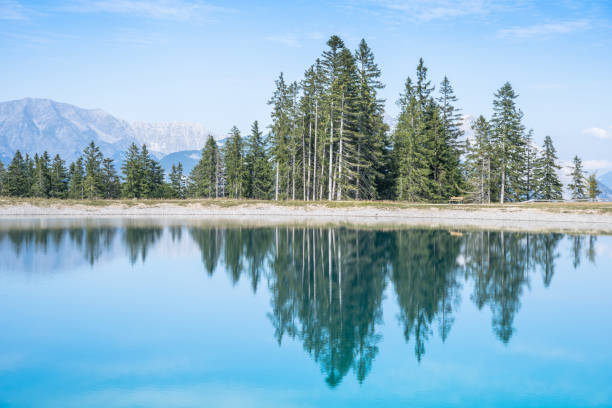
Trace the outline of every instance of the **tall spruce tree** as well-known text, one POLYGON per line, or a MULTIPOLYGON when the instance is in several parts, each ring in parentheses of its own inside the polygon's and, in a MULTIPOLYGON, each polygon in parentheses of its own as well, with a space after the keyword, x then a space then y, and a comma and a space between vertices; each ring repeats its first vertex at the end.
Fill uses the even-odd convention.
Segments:
POLYGON ((243 196, 244 188, 245 171, 244 164, 244 150, 242 138, 237 127, 234 126, 230 131, 230 135, 224 145, 224 157, 226 180, 226 186, 228 195, 233 198, 240 198, 243 196))
POLYGON ((586 191, 587 187, 583 168, 582 161, 578 156, 575 156, 573 160, 573 164, 571 167, 571 183, 567 185, 570 190, 571 198, 575 200, 581 200, 586 198, 586 191))
POLYGON ((140 167, 142 170, 142 176, 140 180, 140 190, 142 198, 159 198, 163 197, 164 191, 164 172, 159 162, 155 160, 149 152, 145 143, 141 148, 139 157, 140 167))
POLYGON ((524 181, 523 179, 524 187, 524 198, 529 201, 535 197, 537 188, 537 182, 535 174, 538 155, 538 149, 533 140, 533 130, 531 130, 525 135, 524 158, 524 181))
POLYGON ((251 133, 247 139, 246 143, 247 147, 247 152, 245 158, 246 173, 245 190, 246 197, 256 199, 269 199, 272 186, 272 171, 266 149, 265 141, 261 132, 257 120, 252 124, 251 133))
POLYGON ((122 188, 122 195, 127 198, 141 198, 141 184, 140 182, 143 176, 143 170, 140 158, 140 150, 136 144, 132 143, 125 154, 125 158, 121 169, 123 174, 124 182, 122 188))
POLYGON ((193 197, 219 198, 219 149, 215 140, 212 135, 209 135, 206 144, 202 151, 201 159, 193 169, 190 176, 191 182, 190 190, 193 197))
POLYGON ((384 110, 384 99, 379 98, 378 92, 384 88, 384 84, 380 80, 381 72, 374 59, 374 54, 363 38, 354 54, 358 80, 358 87, 356 101, 355 133, 356 139, 356 155, 355 160, 356 174, 355 199, 374 199, 385 195, 380 185, 385 183, 384 174, 389 173, 389 163, 386 159, 386 151, 390 145, 387 135, 387 127, 383 120, 384 110))
POLYGON ((435 155, 438 156, 438 163, 435 167, 439 169, 439 174, 436 181, 439 185, 438 189, 440 198, 445 200, 450 196, 459 194, 462 189, 463 181, 460 157, 464 148, 462 144, 461 139, 464 133, 461 127, 463 121, 459 109, 456 105, 458 99, 455 94, 449 79, 445 76, 440 86, 440 91, 438 99, 439 113, 441 124, 440 140, 436 143, 435 155))
POLYGON ((602 192, 599 188, 599 184, 597 178, 596 173, 593 173, 588 176, 587 180, 588 198, 592 201, 596 201, 598 197, 598 195, 602 192))
POLYGON ((32 196, 37 197, 48 198, 50 195, 51 185, 50 162, 48 154, 46 151, 41 155, 35 154, 34 159, 34 164, 35 168, 34 173, 34 177, 32 185, 32 196))
POLYGON ((495 148, 498 159, 498 173, 497 177, 499 186, 499 203, 519 200, 524 193, 524 187, 521 181, 524 174, 524 149, 525 143, 523 135, 522 114, 516 106, 517 95, 508 81, 495 93, 495 98, 493 102, 493 117, 491 121, 495 148))
POLYGON ((29 195, 29 187, 27 163, 19 150, 17 150, 11 162, 8 167, 6 177, 6 186, 7 196, 25 197, 29 195))
POLYGON ((536 160, 534 172, 536 192, 535 199, 542 200, 562 200, 563 186, 558 175, 558 171, 562 168, 557 163, 557 158, 556 151, 553 145, 552 139, 548 134, 545 138, 541 156, 536 160))
POLYGON ((409 76, 406 81, 404 92, 400 96, 398 103, 400 107, 400 114, 394 134, 394 153, 397 170, 396 190, 399 200, 422 201, 429 199, 432 194, 431 183, 433 147, 432 143, 435 139, 440 126, 433 126, 433 122, 438 116, 436 112, 437 108, 431 96, 434 89, 427 77, 427 70, 421 58, 417 67, 416 83, 413 83, 409 76))
POLYGON ((112 158, 104 158, 102 162, 101 169, 101 186, 102 184, 101 192, 103 197, 107 199, 114 199, 119 197, 121 193, 121 187, 119 177, 117 173, 112 158))
POLYGON ((466 172, 471 194, 475 202, 484 203, 491 203, 491 182, 492 164, 494 160, 491 142, 491 132, 490 125, 481 114, 472 126, 474 133, 474 138, 467 144, 466 167, 466 172))
POLYGON ((57 153, 51 164, 50 175, 50 182, 51 186, 50 191, 50 196, 54 198, 66 198, 68 190, 68 185, 69 179, 67 170, 65 166, 65 163, 57 153))
POLYGON ((85 171, 83 163, 83 158, 79 157, 76 161, 71 164, 69 170, 69 175, 70 179, 69 184, 69 194, 70 198, 77 199, 84 199, 85 195, 84 181, 85 177, 85 171))
POLYGON ((289 173, 290 139, 290 135, 292 128, 289 109, 289 90, 285 82, 283 73, 281 73, 275 84, 276 88, 272 97, 267 103, 272 106, 271 116, 272 120, 270 136, 271 144, 271 153, 274 166, 275 175, 274 180, 274 198, 277 200, 282 197, 287 198, 287 185, 285 181, 289 173))
POLYGON ((169 175, 172 192, 174 198, 184 199, 186 196, 186 189, 183 172, 183 168, 182 163, 179 162, 177 165, 172 165, 171 173, 169 175))
POLYGON ((103 156, 98 146, 92 141, 84 151, 83 154, 85 170, 85 178, 83 182, 84 186, 85 196, 89 199, 94 199, 100 197, 102 194, 103 187, 102 182, 102 166, 103 156))

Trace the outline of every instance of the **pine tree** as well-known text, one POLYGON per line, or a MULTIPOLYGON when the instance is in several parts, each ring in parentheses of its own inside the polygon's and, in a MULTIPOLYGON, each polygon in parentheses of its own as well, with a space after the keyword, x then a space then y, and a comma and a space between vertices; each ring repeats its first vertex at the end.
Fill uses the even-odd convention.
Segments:
POLYGON ((340 50, 337 84, 338 82, 339 101, 337 113, 338 119, 336 162, 333 167, 332 184, 332 198, 339 200, 356 196, 356 180, 359 174, 358 170, 357 148, 360 139, 357 134, 358 114, 359 79, 353 55, 348 49, 344 48, 340 50))
POLYGON ((212 135, 209 135, 206 144, 202 151, 201 159, 193 169, 190 176, 191 182, 190 190, 192 196, 196 197, 219 198, 219 170, 218 166, 219 154, 219 150, 216 142, 212 135))
POLYGON ((464 133, 461 128, 462 118, 459 110, 455 105, 458 100, 450 83, 449 79, 445 76, 440 87, 440 94, 438 98, 439 113, 441 124, 440 138, 436 144, 435 154, 439 163, 434 167, 438 167, 440 174, 436 178, 438 182, 439 198, 445 200, 449 197, 459 194, 462 189, 463 180, 460 159, 463 149, 460 140, 464 133))
POLYGON ((265 143, 257 121, 252 124, 251 133, 246 142, 247 146, 247 152, 245 158, 246 173, 245 190, 246 197, 256 199, 269 199, 272 185, 272 171, 269 159, 267 155, 265 143))
POLYGON ((41 155, 36 154, 34 157, 34 178, 32 186, 32 196, 36 197, 49 198, 51 186, 50 162, 48 154, 46 151, 41 155))
POLYGON ((544 142, 541 156, 536 160, 534 172, 535 184, 536 190, 535 199, 542 200, 562 200, 563 186, 558 176, 558 171, 562 168, 557 163, 556 151, 550 136, 546 136, 544 142))
POLYGON ((227 191, 230 197, 235 198, 241 198, 243 195, 243 191, 245 175, 244 162, 244 151, 242 138, 238 129, 234 126, 230 131, 230 135, 225 143, 223 156, 224 158, 226 179, 227 191))
POLYGON ((492 163, 494 159, 492 154, 491 135, 490 125, 481 114, 472 126, 474 133, 474 139, 467 145, 466 168, 468 182, 471 188, 471 194, 476 202, 483 203, 491 203, 491 181, 492 163))
POLYGON ((184 199, 186 195, 185 181, 184 180, 182 163, 179 162, 176 166, 173 163, 170 175, 170 184, 172 189, 172 193, 174 198, 184 199))
POLYGON ((586 190, 587 188, 581 159, 576 155, 573 160, 573 166, 571 166, 571 174, 572 182, 567 186, 570 190, 572 199, 577 200, 582 200, 586 198, 586 190))
POLYGON ((510 83, 506 82, 495 94, 493 105, 494 113, 491 121, 495 148, 498 159, 498 166, 499 200, 502 204, 506 201, 517 201, 525 193, 521 181, 524 171, 524 140, 523 136, 524 130, 522 123, 522 114, 516 106, 515 100, 518 96, 514 91, 510 83))
POLYGON ((100 197, 103 189, 102 182, 102 169, 101 167, 103 159, 103 155, 93 141, 92 141, 84 151, 83 154, 85 170, 85 177, 83 184, 85 195, 90 200, 100 197))
POLYGON ((18 149, 7 169, 6 178, 6 184, 5 188, 8 196, 25 197, 29 195, 29 187, 27 165, 20 151, 18 149))
POLYGON ((58 153, 54 158, 51 165, 50 174, 50 196, 54 198, 66 198, 68 190, 68 175, 64 160, 63 161, 58 153))
POLYGON ((102 187, 101 191, 104 198, 109 199, 114 199, 119 197, 121 192, 120 180, 118 176, 112 159, 108 158, 104 158, 102 162, 101 173, 101 183, 102 187))
POLYGON ((161 198, 164 194, 164 171, 160 164, 152 157, 147 148, 146 144, 143 144, 140 150, 140 155, 138 159, 141 171, 140 188, 141 198, 161 198))
POLYGON ((535 197, 537 188, 537 183, 535 174, 538 157, 538 149, 533 143, 533 130, 531 130, 525 135, 524 152, 524 161, 525 165, 524 170, 524 198, 529 201, 535 197))
POLYGON ((77 160, 70 165, 69 172, 70 179, 69 184, 69 196, 74 199, 84 199, 85 195, 85 185, 84 187, 85 172, 83 162, 83 158, 79 157, 77 160))
POLYGON ((421 201, 428 199, 431 195, 431 171, 432 155, 431 134, 427 136, 428 125, 431 132, 431 118, 433 103, 430 95, 433 90, 430 82, 427 78, 427 70, 421 58, 417 70, 417 81, 414 85, 409 76, 405 84, 405 88, 398 102, 401 110, 393 137, 394 141, 394 158, 397 168, 397 175, 396 186, 397 196, 400 200, 421 201), (430 111, 426 112, 429 107, 430 111))
POLYGON ((122 188, 122 195, 127 198, 141 198, 141 182, 144 172, 140 158, 140 150, 136 144, 132 143, 128 148, 124 162, 122 166, 124 181, 122 188))
POLYGON ((25 190, 27 191, 26 196, 33 196, 35 179, 36 177, 36 165, 34 159, 26 153, 25 160, 25 190))
POLYGON ((387 138, 387 125, 383 122, 384 108, 384 100, 378 97, 378 91, 385 87, 380 80, 381 72, 374 60, 374 54, 363 38, 355 52, 355 62, 357 67, 358 83, 358 94, 356 100, 356 138, 357 148, 355 161, 356 167, 356 199, 374 199, 385 195, 384 189, 389 187, 385 175, 390 171, 386 153, 391 143, 387 138))
POLYGON ((272 121, 270 137, 271 145, 271 153, 274 164, 275 178, 274 184, 275 192, 274 196, 277 201, 282 194, 287 199, 287 191, 288 185, 283 182, 289 173, 288 169, 288 165, 290 153, 289 148, 289 141, 292 125, 289 114, 289 91, 282 72, 275 83, 276 87, 275 91, 272 97, 267 103, 272 106, 272 121))
POLYGON ((591 173, 587 179, 588 195, 588 196, 591 201, 596 201, 599 194, 601 194, 601 190, 599 188, 598 181, 596 175, 596 173, 591 173))

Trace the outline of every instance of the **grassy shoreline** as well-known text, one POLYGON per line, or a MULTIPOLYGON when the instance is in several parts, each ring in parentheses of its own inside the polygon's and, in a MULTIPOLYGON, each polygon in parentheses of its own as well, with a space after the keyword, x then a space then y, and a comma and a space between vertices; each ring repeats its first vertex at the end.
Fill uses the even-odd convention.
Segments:
POLYGON ((260 208, 266 206, 293 208, 320 208, 340 209, 367 208, 384 210, 427 209, 450 210, 504 210, 515 211, 523 209, 538 210, 559 213, 596 213, 612 215, 612 202, 578 202, 544 203, 472 204, 419 203, 399 201, 308 201, 294 200, 280 201, 236 199, 141 199, 85 200, 61 199, 28 198, 0 197, 0 208, 12 206, 58 207, 63 208, 103 207, 118 206, 128 208, 138 207, 143 208, 153 208, 161 206, 170 206, 189 207, 198 206, 204 208, 209 207, 214 208, 251 207, 260 208))

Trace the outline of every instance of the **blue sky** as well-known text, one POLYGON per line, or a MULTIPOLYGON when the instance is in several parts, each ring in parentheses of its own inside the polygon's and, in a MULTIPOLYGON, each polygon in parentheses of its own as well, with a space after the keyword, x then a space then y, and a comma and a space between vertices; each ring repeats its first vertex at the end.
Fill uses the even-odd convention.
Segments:
POLYGON ((273 90, 273 81, 282 70, 289 79, 298 79, 324 49, 327 37, 338 33, 353 50, 362 37, 369 43, 383 72, 388 115, 398 114, 395 102, 407 75, 413 75, 419 57, 423 57, 435 84, 447 74, 454 87, 464 114, 490 116, 493 93, 506 81, 510 81, 520 95, 518 103, 525 114, 525 124, 534 130, 538 144, 548 134, 553 137, 563 161, 577 154, 584 158, 589 169, 612 169, 612 1, 597 1, 413 0, 268 1, 114 0, 58 0, 52 1, 0 0, 0 101, 29 97, 45 97, 87 108, 100 108, 129 121, 198 121, 218 134, 226 133, 234 123, 246 133, 253 119, 269 124, 269 109, 266 103, 273 90))

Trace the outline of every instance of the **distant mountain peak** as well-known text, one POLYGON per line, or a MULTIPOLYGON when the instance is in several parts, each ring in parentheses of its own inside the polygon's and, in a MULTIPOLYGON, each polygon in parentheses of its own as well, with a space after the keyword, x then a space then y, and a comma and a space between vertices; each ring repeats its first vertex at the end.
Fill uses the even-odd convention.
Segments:
POLYGON ((198 150, 202 148, 210 132, 201 123, 185 123, 177 122, 155 123, 137 122, 131 123, 115 117, 101 109, 86 109, 45 98, 28 98, 0 103, 0 160, 9 161, 17 150, 32 154, 37 152, 48 151, 51 155, 60 154, 66 161, 73 161, 80 155, 85 147, 92 141, 98 145, 106 156, 119 160, 130 143, 146 144, 153 153, 160 157, 173 152, 188 150, 198 150))

